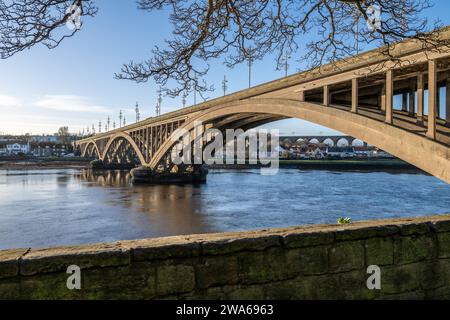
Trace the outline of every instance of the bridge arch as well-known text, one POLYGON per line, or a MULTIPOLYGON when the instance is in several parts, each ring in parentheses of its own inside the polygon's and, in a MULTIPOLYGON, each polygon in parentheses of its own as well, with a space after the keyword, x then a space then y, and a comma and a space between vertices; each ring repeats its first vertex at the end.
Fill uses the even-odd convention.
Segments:
MULTIPOLYGON (((209 108, 186 121, 181 128, 191 131, 194 127, 194 123, 200 121, 206 124, 218 118, 242 113, 271 114, 275 117, 298 118, 336 130, 376 146, 413 165, 445 181, 450 182, 450 152, 448 148, 430 139, 425 139, 421 136, 388 124, 382 121, 368 118, 358 114, 313 103, 290 99, 274 98, 253 98, 209 108)), ((175 143, 168 138, 155 154, 149 164, 151 168, 155 168, 175 143)))
POLYGON ((364 142, 359 139, 354 139, 351 144, 351 146, 357 147, 361 147, 364 146, 364 142))
POLYGON ((94 140, 91 140, 86 146, 83 152, 82 153, 82 157, 91 156, 93 156, 93 154, 86 154, 91 150, 96 153, 97 158, 101 158, 101 153, 97 145, 94 140))
POLYGON ((324 140, 323 143, 330 147, 334 147, 335 146, 335 142, 330 138, 328 138, 324 140))
POLYGON ((107 155, 110 150, 111 146, 119 139, 125 139, 130 145, 138 157, 139 160, 142 165, 145 165, 146 163, 145 159, 141 151, 134 140, 127 134, 123 132, 120 132, 113 135, 106 145, 104 150, 101 156, 101 161, 105 161, 107 155))
POLYGON ((337 140, 336 145, 336 146, 341 147, 346 147, 350 146, 350 145, 349 141, 345 138, 341 138, 337 140))

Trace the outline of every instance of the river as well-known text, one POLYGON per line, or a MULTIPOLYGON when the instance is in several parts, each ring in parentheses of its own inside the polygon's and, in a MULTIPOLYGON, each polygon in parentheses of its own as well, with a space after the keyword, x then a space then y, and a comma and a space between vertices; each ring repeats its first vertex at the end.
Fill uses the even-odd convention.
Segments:
POLYGON ((186 234, 231 231, 325 223, 335 223, 340 216, 351 217, 352 221, 450 213, 450 185, 430 176, 422 174, 376 172, 372 173, 287 169, 281 169, 275 176, 261 176, 259 170, 213 170, 208 174, 208 183, 199 186, 155 185, 132 185, 128 172, 110 171, 95 174, 88 170, 68 169, 52 170, 0 170, 0 249, 24 247, 40 247, 89 243, 186 234))

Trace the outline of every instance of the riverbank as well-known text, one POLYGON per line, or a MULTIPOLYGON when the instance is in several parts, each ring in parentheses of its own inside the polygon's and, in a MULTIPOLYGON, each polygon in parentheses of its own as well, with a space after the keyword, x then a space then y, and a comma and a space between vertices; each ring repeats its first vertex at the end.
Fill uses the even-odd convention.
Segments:
MULTIPOLYGON (((393 171, 422 172, 421 170, 408 163, 398 159, 364 160, 351 160, 344 159, 340 160, 279 160, 279 168, 294 168, 304 170, 360 170, 393 171)), ((91 160, 75 157, 73 158, 55 158, 33 159, 20 159, 4 161, 0 161, 0 170, 27 170, 48 169, 77 168, 81 169, 89 166, 91 160)), ((260 168, 262 165, 240 164, 215 164, 207 166, 210 169, 228 169, 235 170, 260 168)))
MULTIPOLYGON (((285 168, 307 170, 346 170, 351 171, 355 170, 387 171, 396 171, 396 170, 404 172, 422 172, 421 170, 410 164, 399 159, 362 160, 354 160, 341 159, 337 160, 279 160, 279 168, 285 168)), ((231 165, 216 165, 218 164, 209 166, 210 169, 232 169, 236 170, 243 169, 259 168, 262 165, 237 164, 231 165)))
POLYGON ((79 169, 86 168, 89 164, 91 160, 75 157, 71 158, 54 158, 32 159, 19 159, 4 161, 0 161, 0 170, 28 170, 51 169, 58 169, 62 168, 71 169, 79 169))

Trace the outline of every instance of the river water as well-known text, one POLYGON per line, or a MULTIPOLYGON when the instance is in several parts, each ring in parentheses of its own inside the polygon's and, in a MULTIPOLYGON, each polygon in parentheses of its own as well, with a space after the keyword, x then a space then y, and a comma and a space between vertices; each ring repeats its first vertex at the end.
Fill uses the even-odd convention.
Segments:
POLYGON ((56 170, 0 171, 0 249, 23 247, 38 247, 88 243, 185 234, 243 230, 323 223, 335 223, 339 216, 349 216, 355 221, 362 220, 450 213, 450 186, 431 176, 420 174, 374 172, 301 171, 297 169, 281 169, 275 176, 261 176, 259 170, 210 170, 207 184, 196 186, 131 185, 128 172, 111 171, 93 174, 90 170, 62 169, 56 170))

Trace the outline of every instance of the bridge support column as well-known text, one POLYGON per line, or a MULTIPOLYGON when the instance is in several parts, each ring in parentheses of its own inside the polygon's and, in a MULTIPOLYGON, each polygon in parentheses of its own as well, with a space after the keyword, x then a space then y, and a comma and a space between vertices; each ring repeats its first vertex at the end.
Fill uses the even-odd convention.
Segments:
POLYGON ((299 101, 304 102, 305 100, 305 93, 304 91, 300 91, 299 94, 299 101))
POLYGON ((391 124, 393 123, 393 91, 394 87, 393 78, 393 70, 388 70, 386 73, 386 113, 385 122, 391 124))
POLYGON ((352 78, 352 99, 351 112, 356 113, 357 111, 358 102, 359 94, 359 87, 358 78, 354 78, 353 80, 352 78))
POLYGON ((330 92, 329 85, 324 85, 323 90, 323 105, 326 107, 328 107, 330 103, 330 92))
POLYGON ((423 124, 424 106, 424 77, 423 72, 419 72, 417 76, 417 123, 422 124, 423 124))
POLYGON ((414 116, 415 112, 415 87, 412 83, 410 88, 409 95, 409 112, 408 112, 410 116, 414 116))
POLYGON ((402 93, 402 111, 407 112, 408 94, 409 93, 402 93))
POLYGON ((180 167, 177 172, 161 172, 154 170, 149 167, 144 167, 142 166, 131 170, 131 174, 133 178, 133 182, 138 183, 161 184, 196 184, 205 183, 207 179, 208 170, 205 165, 193 165, 191 170, 184 170, 187 168, 180 167))
POLYGON ((446 80, 446 126, 449 127, 450 127, 450 78, 446 80))
POLYGON ((429 138, 434 140, 436 137, 436 112, 437 102, 436 104, 437 98, 437 79, 436 60, 432 60, 428 62, 428 112, 427 131, 427 135, 429 138))
POLYGON ((381 101, 380 105, 381 107, 381 111, 384 111, 385 113, 386 107, 386 87, 385 83, 383 83, 381 91, 381 101))
POLYGON ((436 119, 440 118, 440 98, 441 94, 440 93, 440 89, 439 85, 436 85, 436 119))

